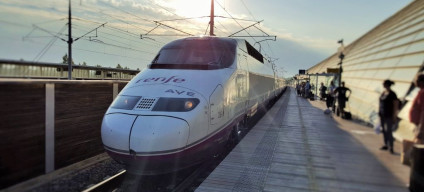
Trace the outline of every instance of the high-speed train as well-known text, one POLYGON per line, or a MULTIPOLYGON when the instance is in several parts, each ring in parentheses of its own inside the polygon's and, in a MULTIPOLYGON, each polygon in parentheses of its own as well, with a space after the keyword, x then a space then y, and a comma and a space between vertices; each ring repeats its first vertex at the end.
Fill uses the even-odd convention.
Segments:
POLYGON ((229 142, 237 142, 247 119, 254 115, 259 107, 267 105, 281 93, 284 87, 284 80, 278 77, 271 64, 252 46, 246 40, 217 37, 191 37, 173 41, 165 45, 159 52, 148 67, 131 80, 115 99, 105 114, 102 122, 101 133, 102 141, 107 152, 113 159, 128 166, 127 171, 144 175, 153 175, 173 172, 199 163, 216 154, 229 142))

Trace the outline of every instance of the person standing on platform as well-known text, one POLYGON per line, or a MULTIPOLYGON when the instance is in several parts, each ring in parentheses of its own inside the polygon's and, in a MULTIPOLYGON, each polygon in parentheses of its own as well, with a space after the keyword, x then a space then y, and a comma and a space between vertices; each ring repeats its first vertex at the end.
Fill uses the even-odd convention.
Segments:
POLYGON ((305 82, 302 82, 300 88, 300 93, 301 95, 299 96, 304 97, 305 93, 305 82))
POLYGON ((424 127, 423 129, 424 123, 424 74, 418 74, 415 79, 414 84, 415 82, 415 86, 420 88, 420 90, 416 97, 414 98, 411 109, 409 114, 410 120, 416 127, 414 131, 415 135, 414 142, 420 144, 424 144, 424 127))
POLYGON ((393 138, 392 129, 396 121, 397 116, 398 112, 398 107, 399 105, 397 96, 395 92, 391 90, 391 86, 394 85, 394 82, 390 80, 385 80, 383 84, 383 85, 385 89, 380 96, 379 101, 379 115, 382 129, 384 144, 380 149, 383 150, 389 150, 392 154, 394 153, 393 148, 393 144, 394 140, 393 138))
POLYGON ((329 109, 331 107, 334 112, 334 96, 335 98, 334 92, 336 88, 333 81, 332 80, 328 89, 328 92, 326 102, 327 109, 329 109))
POLYGON ((297 95, 300 96, 301 94, 301 86, 298 82, 296 85, 297 95))
POLYGON ((305 97, 308 98, 309 98, 311 87, 310 83, 309 82, 308 80, 305 85, 305 97))
POLYGON ((351 93, 351 90, 349 88, 345 87, 345 82, 342 82, 340 87, 337 87, 334 91, 334 93, 337 93, 337 97, 338 107, 341 117, 344 117, 344 113, 345 113, 344 109, 346 105, 346 101, 347 101, 351 93), (346 93, 349 92, 349 96, 346 96, 346 93))
POLYGON ((321 82, 321 85, 319 89, 320 93, 320 100, 324 100, 326 97, 326 93, 325 95, 327 88, 324 84, 325 83, 321 82))

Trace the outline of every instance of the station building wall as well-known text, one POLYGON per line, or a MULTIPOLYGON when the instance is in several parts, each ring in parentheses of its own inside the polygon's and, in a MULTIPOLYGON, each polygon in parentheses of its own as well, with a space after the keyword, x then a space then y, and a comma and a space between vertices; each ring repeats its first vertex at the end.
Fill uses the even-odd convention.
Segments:
MULTIPOLYGON (((411 100, 416 92, 412 84, 414 76, 419 72, 423 70, 424 58, 424 1, 417 1, 412 2, 361 37, 345 47, 343 51, 345 56, 342 65, 343 70, 342 75, 342 79, 352 91, 347 109, 357 118, 371 124, 375 124, 378 119, 378 113, 379 97, 384 89, 382 85, 384 80, 389 79, 396 83, 392 88, 400 98, 407 102, 411 100)), ((339 68, 339 51, 321 62, 307 70, 307 74, 319 74, 326 73, 327 68, 339 68)), ((408 128, 406 135, 411 136, 412 130, 408 128)), ((404 108, 402 114, 405 119, 406 113, 407 108, 404 108)))

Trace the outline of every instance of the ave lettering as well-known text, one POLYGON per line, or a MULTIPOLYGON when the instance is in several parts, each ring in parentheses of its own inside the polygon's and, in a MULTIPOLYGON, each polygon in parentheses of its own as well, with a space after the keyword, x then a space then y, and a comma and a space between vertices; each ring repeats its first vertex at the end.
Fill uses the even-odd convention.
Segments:
POLYGON ((196 94, 193 92, 189 92, 177 90, 171 89, 169 89, 164 92, 168 93, 171 93, 181 95, 193 96, 192 97, 196 94))

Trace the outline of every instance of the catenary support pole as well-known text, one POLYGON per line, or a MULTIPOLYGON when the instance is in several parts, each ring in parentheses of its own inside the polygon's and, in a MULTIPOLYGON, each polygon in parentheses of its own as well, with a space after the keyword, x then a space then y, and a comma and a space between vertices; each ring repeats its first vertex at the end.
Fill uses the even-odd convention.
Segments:
POLYGON ((72 42, 73 44, 72 34, 71 13, 71 0, 69 0, 68 20, 68 54, 68 79, 71 80, 72 78, 72 42))

